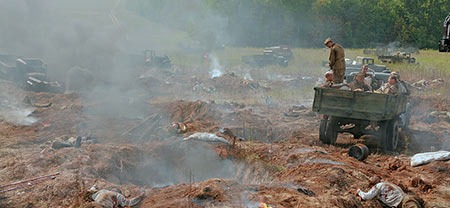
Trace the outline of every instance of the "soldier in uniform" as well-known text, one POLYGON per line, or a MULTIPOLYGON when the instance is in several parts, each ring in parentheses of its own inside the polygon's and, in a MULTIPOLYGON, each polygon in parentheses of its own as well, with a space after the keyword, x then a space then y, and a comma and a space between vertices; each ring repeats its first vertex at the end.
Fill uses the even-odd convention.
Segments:
POLYGON ((390 94, 396 94, 401 92, 400 89, 398 82, 398 77, 395 75, 390 75, 388 79, 388 82, 386 83, 377 90, 375 92, 379 93, 390 94))
POLYGON ((331 38, 327 38, 324 42, 324 46, 325 44, 330 49, 329 62, 329 66, 330 68, 333 72, 334 77, 333 82, 336 84, 342 83, 344 79, 345 71, 346 67, 345 60, 345 54, 344 49, 340 44, 334 43, 332 39, 331 38))
POLYGON ((333 80, 333 71, 330 70, 325 73, 325 82, 320 85, 320 87, 327 88, 340 88, 344 86, 348 86, 347 84, 343 83, 335 84, 333 80))
POLYGON ((351 82, 348 85, 352 91, 365 91, 363 92, 370 91, 370 92, 372 91, 372 87, 364 82, 365 76, 365 74, 361 72, 360 72, 355 75, 355 79, 351 82))

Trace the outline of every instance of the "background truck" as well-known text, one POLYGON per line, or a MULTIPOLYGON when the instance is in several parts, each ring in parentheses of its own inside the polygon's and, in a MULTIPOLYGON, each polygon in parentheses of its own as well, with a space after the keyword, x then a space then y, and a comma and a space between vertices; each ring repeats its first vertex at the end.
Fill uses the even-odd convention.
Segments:
POLYGON ((449 15, 444 19, 443 24, 442 37, 440 41, 439 42, 438 46, 439 52, 449 52, 450 50, 450 30, 449 26, 450 22, 450 15, 449 15))
POLYGON ((405 94, 383 94, 367 92, 362 92, 316 87, 312 110, 323 115, 320 122, 319 137, 322 142, 326 144, 335 144, 337 137, 339 133, 347 132, 353 134, 354 138, 359 138, 364 134, 374 135, 381 139, 380 145, 383 151, 395 151, 398 147, 400 132, 407 129, 409 119, 408 96, 405 94))
POLYGON ((395 53, 386 55, 379 55, 378 58, 382 63, 410 63, 408 64, 416 63, 416 59, 415 58, 411 56, 411 53, 405 52, 399 52, 395 53))
POLYGON ((289 59, 293 59, 292 53, 289 47, 285 46, 277 46, 273 47, 268 47, 264 49, 262 54, 241 56, 241 59, 243 63, 249 65, 253 67, 263 67, 272 65, 276 65, 284 67, 287 67, 289 63, 289 59))
POLYGON ((164 69, 171 68, 172 66, 171 61, 167 55, 159 56, 155 54, 157 53, 153 50, 144 50, 144 57, 145 61, 144 65, 146 66, 160 68, 166 68, 164 69))
POLYGON ((47 74, 47 67, 46 63, 42 60, 38 58, 26 58, 13 55, 0 55, 0 78, 11 81, 15 83, 19 86, 27 90, 36 91, 57 92, 55 93, 63 92, 63 88, 61 84, 56 81, 49 81, 47 74))

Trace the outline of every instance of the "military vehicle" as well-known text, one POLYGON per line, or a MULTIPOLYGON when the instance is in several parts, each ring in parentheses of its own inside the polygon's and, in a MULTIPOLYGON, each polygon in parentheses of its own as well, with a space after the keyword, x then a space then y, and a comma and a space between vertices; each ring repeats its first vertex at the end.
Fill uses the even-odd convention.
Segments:
POLYGON ((171 61, 167 55, 161 56, 157 56, 155 51, 153 50, 145 50, 144 53, 144 64, 145 66, 161 68, 171 68, 172 66, 171 61))
POLYGON ((443 24, 442 37, 438 44, 438 48, 439 52, 449 52, 450 50, 450 30, 449 26, 450 22, 450 15, 449 15, 444 19, 443 24))
POLYGON ((416 63, 416 59, 415 58, 411 56, 411 53, 403 52, 396 52, 398 53, 387 55, 379 55, 378 58, 382 63, 416 63))
POLYGON ((290 48, 289 46, 285 45, 279 45, 281 46, 266 47, 264 50, 265 53, 272 53, 277 56, 282 56, 288 59, 289 60, 293 59, 293 53, 290 48))
POLYGON ((320 122, 319 139, 326 144, 335 144, 338 134, 345 132, 353 134, 354 138, 359 138, 363 135, 374 135, 381 139, 381 147, 383 151, 395 151, 398 147, 400 132, 406 129, 409 122, 409 108, 407 108, 408 98, 408 94, 385 94, 344 90, 329 88, 314 87, 315 93, 312 110, 321 114, 322 118, 320 122))
POLYGON ((359 68, 363 65, 368 65, 368 67, 376 72, 390 72, 389 68, 385 65, 381 65, 375 64, 375 62, 374 58, 368 57, 357 56, 356 60, 354 60, 351 64, 347 64, 346 67, 347 68, 359 68))
POLYGON ((59 92, 63 92, 63 87, 56 81, 49 81, 47 75, 47 67, 46 63, 42 60, 38 58, 25 58, 12 55, 0 55, 0 78, 7 80, 12 81, 19 86, 24 88, 27 90, 36 91, 59 92))
MULTIPOLYGON (((282 55, 276 50, 266 48, 263 52, 263 54, 252 55, 242 56, 241 59, 244 64, 247 64, 253 67, 263 67, 271 65, 276 65, 284 67, 287 67, 289 62, 289 58, 282 55)), ((282 52, 288 54, 290 53, 282 52)))

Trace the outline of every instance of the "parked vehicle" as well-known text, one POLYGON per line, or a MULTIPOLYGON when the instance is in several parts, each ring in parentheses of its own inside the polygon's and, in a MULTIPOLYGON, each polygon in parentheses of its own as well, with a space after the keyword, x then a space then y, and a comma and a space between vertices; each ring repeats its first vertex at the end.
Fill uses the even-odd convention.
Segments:
POLYGON ((382 63, 416 63, 416 59, 415 58, 411 56, 411 53, 403 52, 396 52, 398 53, 387 55, 379 55, 378 58, 382 63))
POLYGON ((440 41, 439 42, 438 46, 439 52, 450 52, 450 45, 450 26, 449 28, 450 20, 450 15, 449 15, 444 19, 443 24, 442 37, 440 41))
POLYGON ((381 147, 383 151, 395 151, 398 146, 400 134, 401 131, 407 129, 409 119, 408 96, 407 94, 381 94, 377 93, 342 90, 330 88, 324 88, 316 87, 312 110, 323 115, 320 122, 319 139, 326 144, 335 144, 337 137, 339 133, 347 132, 353 134, 354 138, 359 138, 363 135, 369 134, 374 135, 381 139, 381 147))
POLYGON ((267 47, 264 49, 264 53, 267 54, 267 53, 271 53, 277 56, 282 56, 289 60, 293 59, 293 53, 290 48, 289 46, 285 45, 281 45, 279 46, 267 47))
POLYGON ((359 67, 359 68, 363 65, 368 65, 368 67, 376 72, 390 72, 389 68, 385 65, 381 65, 375 64, 375 62, 374 58, 369 57, 357 56, 355 60, 350 64, 347 64, 346 66, 347 68, 352 67, 359 67))
POLYGON ((48 80, 47 73, 47 66, 45 62, 41 59, 37 58, 25 58, 12 55, 0 55, 0 78, 11 81, 15 83, 19 86, 24 88, 27 90, 36 91, 59 92, 63 92, 63 87, 56 81, 52 81, 48 80))
POLYGON ((153 50, 145 50, 144 53, 144 57, 145 61, 144 65, 146 66, 162 68, 171 68, 172 66, 171 61, 167 55, 159 56, 155 54, 157 53, 153 50))
POLYGON ((277 65, 285 67, 289 66, 288 65, 288 59, 282 56, 278 56, 271 54, 260 54, 256 55, 242 56, 242 62, 249 65, 253 67, 265 67, 271 65, 277 65))

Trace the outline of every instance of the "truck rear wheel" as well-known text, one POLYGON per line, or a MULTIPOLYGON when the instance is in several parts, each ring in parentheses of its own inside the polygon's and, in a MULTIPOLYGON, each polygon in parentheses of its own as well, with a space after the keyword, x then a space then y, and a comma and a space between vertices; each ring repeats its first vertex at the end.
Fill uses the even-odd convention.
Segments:
POLYGON ((320 122, 319 135, 319 139, 324 143, 326 143, 327 139, 326 138, 326 134, 327 124, 328 118, 324 118, 326 119, 321 119, 320 122))
POLYGON ((399 125, 397 119, 393 119, 388 121, 384 122, 382 130, 383 130, 382 139, 381 145, 384 152, 389 151, 394 151, 397 149, 399 138, 399 132, 400 130, 399 125))

